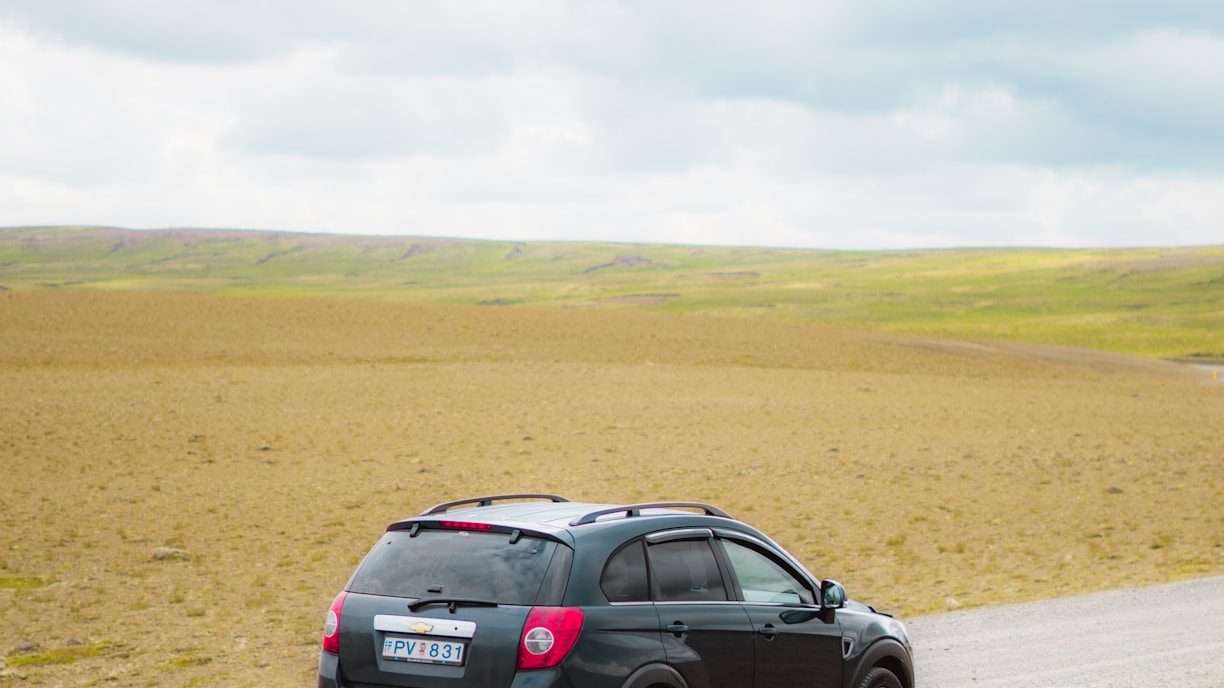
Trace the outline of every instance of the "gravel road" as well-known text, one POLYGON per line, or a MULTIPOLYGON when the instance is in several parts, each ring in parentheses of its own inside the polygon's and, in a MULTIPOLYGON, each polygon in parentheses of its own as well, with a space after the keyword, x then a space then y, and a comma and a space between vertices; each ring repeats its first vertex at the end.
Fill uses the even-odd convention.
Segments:
POLYGON ((1170 685, 1179 688, 1219 688, 1224 686, 1224 577, 1220 577, 995 608, 976 609, 907 620, 914 648, 918 688, 1133 688, 1170 685))
POLYGON ((1207 371, 1213 381, 1217 383, 1224 383, 1224 366, 1218 365, 1195 365, 1194 367, 1207 371))

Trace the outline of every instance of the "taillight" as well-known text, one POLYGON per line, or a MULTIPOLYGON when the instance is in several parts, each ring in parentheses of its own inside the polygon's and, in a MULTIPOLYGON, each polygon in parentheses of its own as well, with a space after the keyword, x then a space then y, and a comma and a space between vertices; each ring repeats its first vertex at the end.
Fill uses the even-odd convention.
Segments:
POLYGON ((521 669, 539 669, 553 667, 560 663, 572 649, 576 642, 582 629, 584 614, 580 608, 568 607, 533 607, 529 613, 523 628, 519 649, 517 667, 521 669))
POLYGON ((323 651, 339 655, 339 634, 341 613, 347 592, 340 592, 333 601, 326 617, 322 645, 323 651))

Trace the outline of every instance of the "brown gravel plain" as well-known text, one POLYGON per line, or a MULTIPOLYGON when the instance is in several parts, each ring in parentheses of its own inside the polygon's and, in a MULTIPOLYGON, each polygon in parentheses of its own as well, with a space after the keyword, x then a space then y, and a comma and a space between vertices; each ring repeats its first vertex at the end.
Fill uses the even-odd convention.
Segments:
POLYGON ((1174 364, 1069 349, 888 335, 788 323, 604 311, 334 301, 0 292, 0 624, 0 685, 312 686, 323 612, 381 527, 437 502, 477 494, 541 490, 592 500, 692 499, 712 502, 773 534, 820 575, 841 579, 857 599, 906 616, 1224 573, 1224 385, 1174 364))

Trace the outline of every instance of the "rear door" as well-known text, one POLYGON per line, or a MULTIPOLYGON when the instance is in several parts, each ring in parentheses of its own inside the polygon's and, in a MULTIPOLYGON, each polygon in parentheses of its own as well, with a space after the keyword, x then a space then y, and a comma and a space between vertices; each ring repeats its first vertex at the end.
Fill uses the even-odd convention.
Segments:
POLYGON ((509 686, 515 673, 518 640, 530 606, 458 607, 453 615, 447 606, 433 606, 412 612, 403 601, 371 595, 349 594, 343 610, 340 643, 342 672, 349 681, 390 686, 410 686, 424 688, 447 686, 509 686))
POLYGON ((510 686, 515 674, 519 641, 525 620, 533 605, 559 604, 572 560, 572 550, 557 541, 516 531, 502 532, 454 523, 387 532, 371 550, 350 581, 340 620, 340 671, 349 682, 420 688, 498 688, 510 686))
POLYGON ((680 672, 691 688, 750 688, 753 684, 754 647, 751 621, 743 608, 732 599, 712 548, 711 533, 708 529, 686 529, 677 531, 665 531, 647 536, 647 554, 650 567, 652 594, 658 614, 668 663, 680 672))

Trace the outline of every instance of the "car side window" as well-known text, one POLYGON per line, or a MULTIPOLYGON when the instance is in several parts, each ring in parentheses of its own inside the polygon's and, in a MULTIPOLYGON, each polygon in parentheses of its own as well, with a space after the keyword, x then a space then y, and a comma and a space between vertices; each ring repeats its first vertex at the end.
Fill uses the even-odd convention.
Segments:
POLYGON ((644 547, 641 540, 635 540, 622 547, 609 558, 601 575, 600 586, 606 598, 611 602, 626 602, 649 601, 650 596, 644 547))
POLYGON ((792 603, 813 604, 815 599, 812 592, 805 583, 786 568, 763 552, 731 539, 722 539, 721 543, 742 590, 745 602, 792 603))
POLYGON ((724 601, 728 598, 715 557, 708 540, 704 539, 675 540, 649 544, 648 551, 654 599, 658 601, 724 601))

